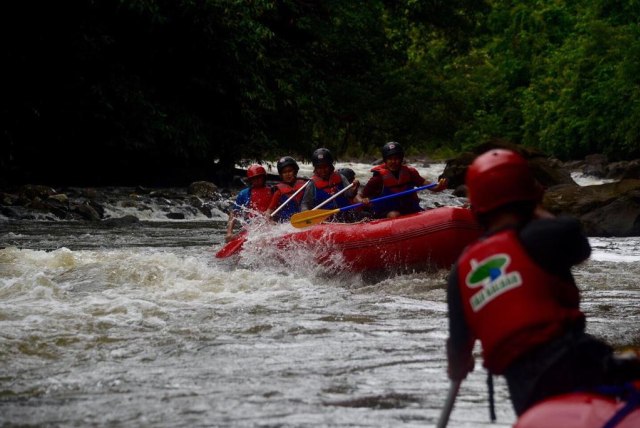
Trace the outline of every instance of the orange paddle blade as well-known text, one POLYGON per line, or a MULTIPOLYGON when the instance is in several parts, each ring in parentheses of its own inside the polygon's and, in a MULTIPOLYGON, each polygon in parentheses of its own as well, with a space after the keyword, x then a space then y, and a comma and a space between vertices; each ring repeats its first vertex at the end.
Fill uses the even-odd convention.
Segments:
POLYGON ((302 228, 321 223, 330 216, 341 211, 340 209, 325 210, 321 209, 312 210, 300 212, 293 215, 290 220, 292 225, 297 228, 302 228))

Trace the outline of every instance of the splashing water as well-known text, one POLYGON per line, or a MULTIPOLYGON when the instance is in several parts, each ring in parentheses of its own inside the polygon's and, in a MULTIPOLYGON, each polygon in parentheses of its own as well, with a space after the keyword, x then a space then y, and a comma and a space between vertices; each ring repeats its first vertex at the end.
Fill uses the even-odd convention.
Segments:
MULTIPOLYGON (((288 223, 253 234, 249 246, 233 264, 212 257, 223 241, 226 218, 215 221, 172 222, 144 221, 135 226, 106 228, 98 224, 32 221, 0 224, 0 424, 51 426, 398 426, 434 426, 448 390, 444 344, 447 335, 446 270, 397 275, 372 282, 347 272, 335 273, 312 262, 314 254, 292 247, 284 255, 271 245, 260 245, 294 230, 288 223)), ((609 239, 592 239, 594 257, 575 269, 590 332, 618 346, 640 345, 640 293, 636 285, 640 267, 640 242, 639 238, 609 239)), ((449 427, 475 427, 489 423, 485 374, 477 348, 478 365, 461 386, 449 427)), ((496 378, 497 427, 511 426, 515 419, 503 379, 496 378)))

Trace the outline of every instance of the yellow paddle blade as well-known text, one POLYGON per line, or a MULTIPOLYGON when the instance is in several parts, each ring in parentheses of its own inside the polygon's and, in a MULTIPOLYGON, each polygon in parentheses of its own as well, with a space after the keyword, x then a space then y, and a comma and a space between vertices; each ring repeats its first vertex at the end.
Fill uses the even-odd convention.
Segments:
POLYGON ((297 228, 302 228, 321 223, 327 218, 332 215, 341 211, 338 209, 326 210, 320 209, 312 210, 300 212, 293 215, 290 220, 292 225, 297 228))

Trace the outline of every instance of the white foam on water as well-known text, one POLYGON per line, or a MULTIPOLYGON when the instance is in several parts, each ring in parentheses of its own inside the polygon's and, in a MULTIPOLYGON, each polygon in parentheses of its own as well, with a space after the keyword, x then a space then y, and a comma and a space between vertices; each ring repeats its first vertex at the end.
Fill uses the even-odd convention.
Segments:
POLYGON ((599 261, 618 262, 635 262, 640 261, 640 244, 637 237, 621 238, 605 238, 593 237, 589 239, 592 249, 591 259, 599 261))
MULTIPOLYGON (((354 170, 356 177, 363 186, 367 181, 372 175, 371 170, 375 165, 356 162, 336 162, 335 167, 336 169, 345 168, 350 168, 354 170)), ((437 162, 426 165, 415 163, 409 163, 407 164, 417 169, 421 176, 432 182, 436 181, 438 176, 444 171, 445 163, 437 162)), ((309 162, 297 162, 300 168, 298 176, 310 178, 313 174, 313 165, 309 162)))
POLYGON ((602 184, 615 182, 620 181, 615 179, 608 179, 600 178, 585 174, 579 171, 571 172, 571 177, 578 185, 583 186, 599 185, 602 184))
POLYGON ((172 222, 226 220, 228 215, 216 207, 211 208, 211 217, 207 216, 201 211, 188 203, 176 201, 169 201, 165 199, 159 202, 151 200, 143 204, 132 204, 122 200, 109 204, 104 204, 104 218, 106 219, 133 216, 143 221, 157 221, 172 222), (173 219, 166 216, 171 212, 179 214, 184 218, 173 219))
MULTIPOLYGON (((18 241, 26 248, 7 246, 0 250, 0 358, 2 362, 0 419, 7 424, 82 426, 88 425, 141 426, 434 426, 447 393, 445 340, 447 335, 446 271, 400 275, 367 285, 352 275, 329 275, 310 260, 317 254, 295 246, 280 255, 272 240, 295 229, 287 223, 256 231, 247 252, 232 264, 215 259, 211 243, 223 241, 224 227, 199 223, 196 229, 156 223, 107 230, 84 224, 31 225, 8 232, 32 238, 18 241), (48 251, 28 248, 56 248, 48 251)), ((637 337, 638 313, 637 269, 640 246, 638 238, 591 238, 595 256, 575 269, 590 332, 621 345, 637 337)), ((451 427, 475 427, 488 424, 486 377, 477 351, 476 368, 464 382, 451 418, 451 427)), ((503 378, 497 378, 495 387, 498 422, 490 426, 508 427, 515 419, 503 378)), ((358 177, 365 182, 370 166, 356 166, 358 177)), ((432 180, 439 173, 423 171, 432 180)))

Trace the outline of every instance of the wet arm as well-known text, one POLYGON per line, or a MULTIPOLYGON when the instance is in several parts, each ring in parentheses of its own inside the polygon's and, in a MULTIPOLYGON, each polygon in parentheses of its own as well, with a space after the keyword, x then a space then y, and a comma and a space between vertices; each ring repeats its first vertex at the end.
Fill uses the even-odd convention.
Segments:
POLYGON ((233 239, 233 231, 236 221, 234 213, 232 210, 229 214, 226 233, 225 237, 225 241, 228 242, 232 239, 233 239))
POLYGON ((448 375, 453 380, 457 380, 464 379, 469 371, 473 370, 474 362, 472 352, 475 339, 468 326, 465 318, 460 291, 458 283, 457 264, 452 270, 449 279, 447 293, 447 300, 449 315, 449 336, 447 343, 448 375))
POLYGON ((234 227, 238 222, 237 218, 246 205, 248 205, 248 192, 241 191, 237 196, 229 215, 226 232, 225 239, 227 242, 233 239, 233 231, 234 227))
POLYGON ((522 242, 530 256, 541 266, 552 273, 562 275, 569 275, 571 267, 584 261, 591 255, 591 248, 587 238, 583 232, 580 222, 576 219, 569 217, 555 217, 535 220, 531 222, 521 230, 520 235, 522 242))
POLYGON ((361 195, 363 198, 367 198, 371 199, 380 196, 382 192, 383 186, 382 177, 377 174, 371 177, 366 184, 363 189, 361 195))
MULTIPOLYGON (((354 186, 349 189, 350 190, 345 191, 344 196, 349 199, 351 199, 355 198, 358 192, 359 181, 355 180, 354 181, 354 186)), ((346 188, 352 184, 343 176, 342 177, 342 189, 346 188)))

